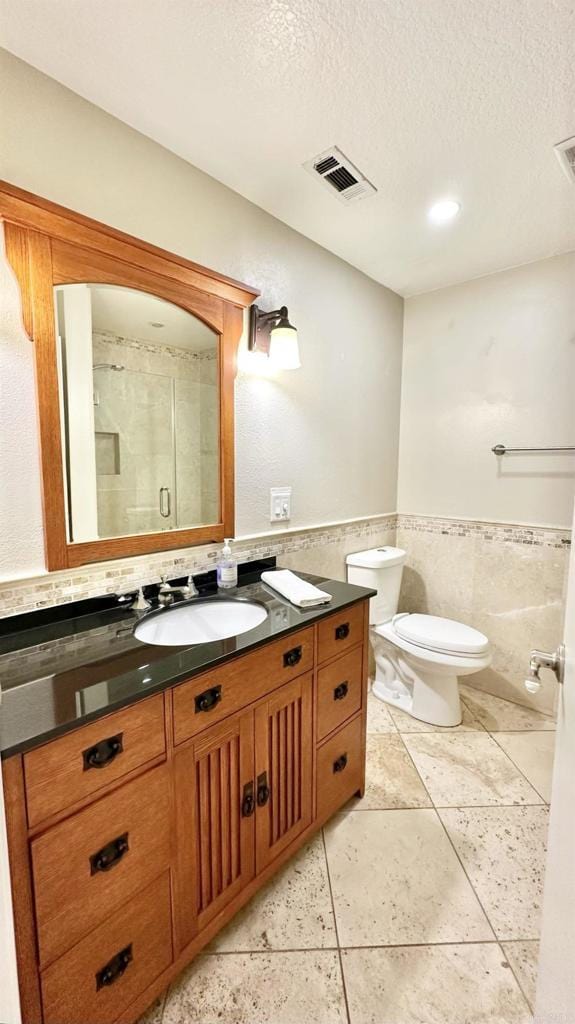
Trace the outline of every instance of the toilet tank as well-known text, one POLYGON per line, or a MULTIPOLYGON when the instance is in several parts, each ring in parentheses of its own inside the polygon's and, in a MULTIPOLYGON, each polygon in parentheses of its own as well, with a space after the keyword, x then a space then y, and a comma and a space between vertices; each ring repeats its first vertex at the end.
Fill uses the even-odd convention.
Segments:
POLYGON ((401 581, 406 552, 402 549, 390 546, 383 547, 362 551, 348 555, 346 559, 348 582, 377 590, 377 595, 370 600, 370 624, 381 624, 389 620, 397 613, 401 581))

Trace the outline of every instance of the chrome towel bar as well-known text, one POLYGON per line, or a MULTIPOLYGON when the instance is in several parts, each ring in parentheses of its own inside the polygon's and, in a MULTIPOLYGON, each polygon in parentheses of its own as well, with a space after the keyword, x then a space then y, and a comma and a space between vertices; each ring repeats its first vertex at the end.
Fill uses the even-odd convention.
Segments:
POLYGON ((497 444, 490 450, 497 456, 501 456, 512 453, 532 453, 536 452, 543 453, 575 453, 575 446, 557 447, 508 447, 502 444, 497 444))

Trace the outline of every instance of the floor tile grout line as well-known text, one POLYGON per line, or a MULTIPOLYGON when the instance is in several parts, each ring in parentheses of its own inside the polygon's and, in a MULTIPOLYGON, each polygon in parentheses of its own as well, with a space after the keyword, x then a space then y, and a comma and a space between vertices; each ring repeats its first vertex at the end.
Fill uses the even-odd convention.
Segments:
POLYGON ((499 808, 548 807, 549 805, 542 796, 538 801, 519 803, 507 803, 503 802, 480 804, 464 804, 460 803, 454 804, 421 804, 394 806, 368 807, 354 807, 347 810, 343 809, 337 813, 342 816, 353 813, 365 813, 371 811, 381 811, 439 809, 448 810, 458 809, 463 810, 473 810, 499 808))
MULTIPOLYGON (((490 734, 499 747, 507 756, 511 762, 534 790, 541 798, 546 806, 550 806, 550 801, 547 801, 543 795, 530 779, 529 780, 525 773, 519 766, 511 756, 499 742, 496 735, 490 734)), ((552 730, 531 730, 526 732, 530 735, 534 733, 546 735, 548 733, 552 730)), ((524 735, 526 731, 520 731, 520 732, 509 730, 509 733, 513 733, 515 735, 524 735)))
POLYGON ((528 998, 518 973, 515 969, 511 960, 507 955, 503 945, 504 942, 523 941, 539 941, 537 940, 498 940, 498 944, 505 961, 508 964, 512 974, 529 1010, 533 1015, 534 1009, 529 998, 528 998))
POLYGON ((352 1024, 347 993, 343 963, 342 952, 339 939, 339 934, 335 902, 333 894, 325 834, 323 826, 321 832, 324 854, 328 884, 329 889, 333 915, 338 957, 344 1000, 346 1015, 348 1024, 352 1024))
POLYGON ((471 707, 467 703, 464 696, 459 691, 460 701, 471 716, 474 722, 478 724, 480 728, 479 730, 488 731, 485 725, 481 721, 474 713, 471 707))
MULTIPOLYGON (((493 693, 475 688, 474 692, 492 697, 499 701, 510 705, 514 708, 519 708, 525 711, 541 716, 556 725, 556 713, 553 714, 541 711, 528 705, 523 705, 516 701, 512 701, 493 693)), ((465 704, 469 711, 473 714, 472 710, 467 703, 467 699, 472 699, 466 694, 460 694, 460 699, 465 704)), ((549 732, 554 730, 545 730, 549 732)))
MULTIPOLYGON (((480 897, 476 887, 473 883, 469 873, 458 852, 440 813, 439 810, 449 810, 450 808, 439 808, 436 805, 424 779, 419 775, 422 779, 422 783, 432 803, 432 806, 437 816, 449 843, 460 865, 485 916, 487 923, 497 942, 499 938, 492 923, 489 915, 480 897)), ((526 806, 541 807, 541 804, 525 805, 507 805, 495 804, 488 807, 512 806, 516 807, 526 806)), ((404 744, 407 755, 413 764, 415 771, 419 774, 417 766, 411 757, 406 742, 404 744)), ((451 808, 457 810, 459 808, 451 808)))
MULTIPOLYGON (((347 944, 339 948, 342 952, 350 950, 372 949, 419 948, 451 946, 496 945, 504 943, 515 943, 536 942, 540 940, 531 936, 520 938, 456 939, 452 940, 419 942, 347 944)), ((338 947, 334 946, 327 947, 290 947, 282 948, 225 950, 201 951, 195 959, 202 957, 230 956, 264 956, 280 954, 303 953, 323 953, 336 952, 338 947)))
MULTIPOLYGON (((495 940, 498 938, 494 927, 476 890, 458 852, 438 811, 430 793, 423 779, 421 779, 423 785, 431 801, 433 809, 439 822, 458 861, 482 911, 495 940)), ((407 753, 414 765, 416 771, 418 771, 417 766, 413 760, 407 746, 404 744, 407 753)))
MULTIPOLYGON (((547 803, 541 794, 514 761, 503 747, 498 743, 493 734, 485 730, 486 735, 495 743, 499 751, 504 754, 528 786, 540 799, 545 804, 547 803)), ((444 808, 455 807, 462 809, 466 807, 482 806, 486 807, 491 806, 540 806, 540 802, 531 802, 527 801, 522 803, 501 803, 480 805, 472 804, 438 804, 434 802, 433 806, 437 808, 440 807, 444 808)), ((406 733, 407 736, 436 735, 438 733, 406 733)), ((451 734, 459 736, 473 731, 467 730, 468 731, 451 734)), ((420 775, 422 782, 425 783, 412 756, 413 762, 420 775)), ((404 745, 411 757, 409 750, 404 740, 404 745)), ((428 792, 431 800, 431 793, 428 792)))
MULTIPOLYGON (((502 752, 525 781, 529 787, 531 789, 537 794, 544 803, 547 803, 536 788, 530 781, 525 774, 514 761, 505 749, 498 742, 495 735, 490 732, 488 734, 490 738, 496 745, 501 752, 502 752)), ((529 806, 529 804, 525 804, 524 806, 529 806)))
MULTIPOLYGON (((478 725, 477 731, 480 732, 481 730, 488 731, 486 727, 476 715, 466 702, 464 697, 459 693, 461 703, 465 709, 471 717, 474 723, 478 725)), ((476 731, 474 730, 464 730, 467 731, 476 731)))

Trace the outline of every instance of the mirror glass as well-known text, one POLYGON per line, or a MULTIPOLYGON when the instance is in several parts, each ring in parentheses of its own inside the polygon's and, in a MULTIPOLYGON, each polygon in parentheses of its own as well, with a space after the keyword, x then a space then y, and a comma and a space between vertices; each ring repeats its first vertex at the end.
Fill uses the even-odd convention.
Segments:
POLYGON ((55 299, 59 360, 61 419, 63 424, 69 539, 76 542, 209 525, 219 521, 220 498, 219 431, 219 368, 220 336, 188 311, 143 291, 111 285, 89 283, 56 286, 55 299))

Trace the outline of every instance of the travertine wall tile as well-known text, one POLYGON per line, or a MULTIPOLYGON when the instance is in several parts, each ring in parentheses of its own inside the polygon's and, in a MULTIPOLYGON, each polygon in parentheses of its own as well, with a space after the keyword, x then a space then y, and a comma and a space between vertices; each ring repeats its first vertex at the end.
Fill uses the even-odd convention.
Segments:
POLYGON ((561 641, 564 609, 564 590, 570 544, 569 531, 517 525, 442 519, 399 515, 396 542, 408 552, 400 599, 400 610, 424 612, 461 620, 486 634, 494 647, 492 666, 467 678, 469 685, 547 712, 553 711, 556 695, 556 680, 548 671, 542 674, 543 688, 535 695, 529 695, 523 686, 531 647, 553 650, 561 641))

